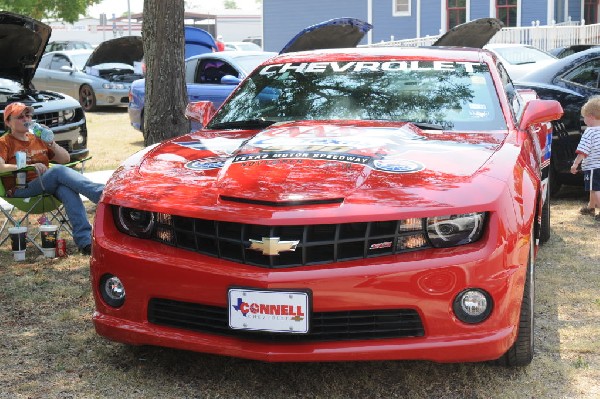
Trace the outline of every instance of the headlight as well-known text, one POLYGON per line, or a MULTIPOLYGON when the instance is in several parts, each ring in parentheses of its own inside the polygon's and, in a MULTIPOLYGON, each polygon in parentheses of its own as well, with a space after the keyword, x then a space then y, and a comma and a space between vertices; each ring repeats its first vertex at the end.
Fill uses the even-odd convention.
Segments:
POLYGON ((69 109, 61 111, 64 122, 69 123, 67 122, 71 122, 74 119, 75 115, 75 110, 71 109, 69 109))
POLYGON ((483 227, 485 219, 485 212, 473 213, 427 218, 427 231, 428 237, 434 247, 449 247, 466 244, 476 241, 480 238, 483 231, 483 227))
POLYGON ((123 284, 117 276, 107 274, 102 276, 99 286, 99 290, 104 301, 109 305, 113 307, 118 307, 122 306, 125 301, 125 289, 123 284))
POLYGON ((488 318, 493 308, 493 302, 491 296, 486 292, 480 289, 468 289, 458 294, 453 303, 453 310, 458 319, 466 323, 472 324, 482 322, 488 318))
POLYGON ((116 207, 113 214, 116 226, 122 232, 135 237, 148 238, 152 233, 155 222, 155 215, 151 212, 124 207, 116 207))

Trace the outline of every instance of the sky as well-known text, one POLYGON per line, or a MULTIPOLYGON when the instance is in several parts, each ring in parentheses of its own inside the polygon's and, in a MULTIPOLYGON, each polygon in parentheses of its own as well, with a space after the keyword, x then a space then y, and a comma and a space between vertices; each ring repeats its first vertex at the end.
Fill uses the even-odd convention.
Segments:
MULTIPOLYGON (((129 1, 130 10, 132 14, 142 12, 144 0, 103 0, 103 1, 96 5, 88 8, 88 13, 91 17, 98 18, 101 13, 105 13, 109 19, 112 18, 113 13, 118 17, 122 15, 128 11, 128 1, 129 1)), ((222 9, 222 2, 216 1, 210 1, 211 8, 201 7, 200 4, 202 3, 206 4, 206 1, 198 0, 186 0, 188 4, 192 5, 189 11, 208 12, 218 9, 222 9), (213 6, 216 4, 221 6, 219 7, 213 6)), ((257 6, 255 0, 236 0, 236 3, 240 9, 251 10, 255 10, 257 6)))

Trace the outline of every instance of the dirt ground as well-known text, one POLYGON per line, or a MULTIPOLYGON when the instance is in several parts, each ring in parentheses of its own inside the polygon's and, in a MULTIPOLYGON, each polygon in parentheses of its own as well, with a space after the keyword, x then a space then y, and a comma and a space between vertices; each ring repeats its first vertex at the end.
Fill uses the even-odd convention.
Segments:
MULTIPOLYGON (((95 333, 91 320, 94 309, 89 280, 89 258, 78 254, 71 243, 67 258, 46 259, 29 250, 26 262, 14 262, 8 244, 0 247, 0 398, 355 398, 599 398, 600 394, 600 268, 600 223, 577 214, 585 199, 580 190, 563 190, 552 206, 552 238, 540 249, 536 264, 536 321, 535 358, 530 366, 510 370, 489 364, 441 364, 413 361, 271 364, 154 347, 132 347, 104 340, 95 333)), ((94 117, 89 127, 92 135, 108 128, 101 117, 94 117)), ((114 112, 109 119, 127 126, 127 113, 114 112)), ((93 206, 88 214, 93 218, 93 206)))

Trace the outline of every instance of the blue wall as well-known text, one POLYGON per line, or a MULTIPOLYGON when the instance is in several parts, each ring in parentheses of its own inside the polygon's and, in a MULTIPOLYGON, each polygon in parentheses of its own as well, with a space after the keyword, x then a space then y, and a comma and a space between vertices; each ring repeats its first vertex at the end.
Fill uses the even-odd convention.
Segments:
MULTIPOLYGON (((263 0, 263 46, 265 51, 274 51, 279 52, 298 32, 307 27, 333 18, 348 17, 357 18, 367 22, 367 0, 344 0, 343 2, 322 0, 285 1, 281 0, 263 0)), ((391 3, 388 9, 391 13, 391 3)), ((365 37, 363 43, 367 42, 365 37)))
POLYGON ((532 21, 540 20, 540 25, 546 25, 550 22, 547 19, 547 0, 522 0, 521 5, 521 26, 527 27, 532 25, 532 21))
MULTIPOLYGON (((351 17, 367 21, 368 13, 368 0, 305 0, 301 1, 263 0, 263 20, 264 50, 269 51, 280 51, 283 46, 301 30, 308 26, 334 18, 351 17)), ((420 37, 438 35, 440 32, 441 8, 445 2, 441 0, 411 0, 411 15, 403 17, 394 17, 392 8, 393 0, 372 0, 373 11, 372 20, 373 25, 372 36, 372 42, 389 41, 393 35, 394 40, 417 38, 417 1, 421 3, 421 18, 420 37)), ((521 26, 531 26, 531 22, 539 20, 541 25, 548 25, 547 12, 548 0, 521 0, 521 26)), ((470 20, 488 17, 490 11, 489 0, 470 0, 470 20)), ((569 14, 573 20, 580 21, 580 9, 582 0, 569 0, 569 14)), ((361 43, 367 44, 366 36, 361 43)))
POLYGON ((582 13, 581 12, 581 5, 579 2, 575 1, 570 1, 568 4, 568 11, 567 20, 570 15, 572 21, 580 21, 583 17, 582 13))

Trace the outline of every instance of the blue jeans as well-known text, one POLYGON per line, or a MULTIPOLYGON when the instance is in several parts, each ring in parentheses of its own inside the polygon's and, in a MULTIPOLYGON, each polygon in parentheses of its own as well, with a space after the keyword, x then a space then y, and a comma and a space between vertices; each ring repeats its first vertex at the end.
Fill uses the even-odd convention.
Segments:
POLYGON ((91 243, 91 234, 92 228, 88 220, 85 207, 79 194, 81 194, 97 204, 104 189, 104 184, 94 183, 82 174, 71 168, 60 165, 54 165, 39 177, 29 182, 25 188, 15 190, 13 197, 27 198, 39 195, 43 193, 51 194, 60 200, 63 204, 73 229, 73 234, 75 243, 79 248, 83 248, 91 243))

